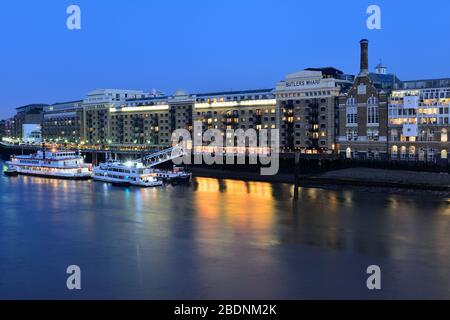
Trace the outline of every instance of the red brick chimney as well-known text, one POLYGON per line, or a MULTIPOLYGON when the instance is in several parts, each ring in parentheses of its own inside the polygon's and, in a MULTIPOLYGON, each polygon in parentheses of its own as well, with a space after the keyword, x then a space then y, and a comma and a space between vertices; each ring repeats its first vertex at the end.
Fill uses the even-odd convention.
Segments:
POLYGON ((369 41, 366 39, 364 39, 360 41, 361 51, 360 73, 361 75, 365 75, 368 74, 369 70, 368 50, 369 41))

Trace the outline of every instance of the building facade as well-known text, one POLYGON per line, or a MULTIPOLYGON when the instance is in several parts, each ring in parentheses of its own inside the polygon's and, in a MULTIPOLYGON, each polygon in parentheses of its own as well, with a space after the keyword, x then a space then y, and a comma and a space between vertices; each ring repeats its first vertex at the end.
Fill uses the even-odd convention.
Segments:
POLYGON ((195 101, 195 96, 190 94, 183 90, 177 90, 174 95, 168 98, 168 102, 170 106, 174 129, 185 129, 192 133, 193 127, 193 112, 195 101))
POLYGON ((35 139, 37 134, 36 130, 42 126, 43 118, 43 113, 44 107, 49 106, 44 104, 33 104, 16 108, 17 112, 14 118, 14 127, 13 138, 23 141, 28 138, 24 134, 33 134, 35 139), (32 127, 34 128, 33 133, 28 130, 32 127))
MULTIPOLYGON (((241 130, 246 131, 252 128, 256 134, 255 139, 250 138, 246 141, 247 151, 254 153, 259 152, 260 148, 254 148, 255 145, 260 145, 259 141, 261 130, 267 130, 267 139, 271 139, 270 131, 278 128, 278 120, 277 105, 273 89, 263 89, 259 90, 235 91, 225 92, 196 94, 193 112, 193 121, 201 123, 203 132, 209 129, 213 129, 220 130, 223 137, 223 144, 229 146, 237 146, 237 141, 235 135, 231 131, 241 130)), ((195 151, 199 152, 204 151, 211 152, 210 148, 200 147, 195 151)), ((226 149, 231 152, 241 152, 245 150, 239 150, 230 147, 226 149)))
POLYGON ((101 89, 90 92, 84 100, 82 105, 83 113, 82 117, 83 121, 82 125, 83 131, 81 138, 81 143, 96 145, 105 145, 111 142, 110 111, 123 105, 127 99, 132 99, 145 98, 144 91, 109 89, 101 89))
POLYGON ((353 77, 345 75, 339 70, 332 68, 323 68, 319 69, 307 69, 287 76, 285 80, 276 85, 276 94, 279 126, 280 132, 280 145, 285 152, 295 151, 307 154, 332 154, 336 152, 337 121, 336 111, 339 95, 351 85, 353 77))
POLYGON ((81 136, 83 132, 83 115, 82 100, 67 102, 57 103, 43 108, 43 118, 42 133, 44 142, 53 143, 81 143, 81 136))
POLYGON ((0 139, 6 137, 7 137, 6 132, 6 120, 1 120, 0 123, 0 139))
POLYGON ((10 138, 14 137, 15 127, 15 123, 14 118, 10 118, 12 119, 2 120, 1 123, 1 138, 10 138))
POLYGON ((114 107, 109 109, 110 117, 110 126, 111 132, 109 142, 114 145, 139 145, 162 146, 166 146, 170 145, 172 126, 170 107, 168 103, 168 97, 164 96, 156 96, 152 97, 137 99, 130 99, 120 106, 114 107))
POLYGON ((387 127, 388 117, 387 104, 388 94, 385 90, 377 88, 374 84, 369 74, 368 45, 368 40, 363 39, 360 43, 361 47, 361 59, 360 72, 349 91, 339 97, 339 128, 338 145, 341 158, 365 160, 388 160, 388 136, 387 127))
POLYGON ((448 138, 450 127, 449 121, 450 117, 450 79, 437 79, 435 80, 430 80, 408 81, 404 83, 404 90, 397 90, 392 93, 389 105, 389 148, 391 160, 436 163, 444 165, 448 165, 448 152, 450 149, 450 144, 448 138))

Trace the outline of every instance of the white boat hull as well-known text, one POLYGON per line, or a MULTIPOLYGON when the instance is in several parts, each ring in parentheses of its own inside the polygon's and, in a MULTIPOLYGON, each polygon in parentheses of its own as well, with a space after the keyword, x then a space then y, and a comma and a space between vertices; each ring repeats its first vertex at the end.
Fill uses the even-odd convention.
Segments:
POLYGON ((113 184, 117 185, 128 186, 133 186, 146 188, 153 187, 158 187, 163 185, 163 182, 158 180, 152 181, 138 181, 122 179, 119 179, 103 175, 98 175, 94 174, 93 179, 96 181, 113 184))
POLYGON ((139 187, 147 188, 154 187, 158 187, 163 185, 163 182, 161 181, 156 181, 152 182, 132 182, 131 185, 139 187))
POLYGON ((166 173, 157 173, 157 177, 162 180, 170 183, 171 182, 181 182, 189 183, 192 177, 192 174, 188 173, 173 173, 170 172, 166 173))
POLYGON ((88 172, 78 172, 76 173, 64 172, 56 170, 52 172, 48 171, 35 170, 29 169, 24 169, 19 166, 15 166, 15 171, 20 175, 34 176, 38 177, 58 179, 64 179, 83 180, 87 180, 92 178, 92 176, 91 172, 87 171, 88 172))
POLYGON ((91 166, 84 163, 84 158, 78 155, 75 151, 65 150, 48 152, 44 149, 36 154, 17 156, 12 156, 10 161, 7 162, 8 170, 12 172, 16 172, 20 175, 25 175, 42 177, 47 178, 80 180, 91 179, 92 175, 91 166))
POLYGON ((106 176, 96 175, 94 173, 93 180, 96 181, 113 184, 122 185, 126 186, 130 185, 130 182, 122 179, 117 179, 110 177, 106 176))

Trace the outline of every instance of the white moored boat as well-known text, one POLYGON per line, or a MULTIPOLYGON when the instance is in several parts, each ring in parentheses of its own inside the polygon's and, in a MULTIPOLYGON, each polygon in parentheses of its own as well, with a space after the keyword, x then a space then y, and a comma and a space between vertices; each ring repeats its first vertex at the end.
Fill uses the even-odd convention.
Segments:
POLYGON ((155 187, 160 186, 164 183, 157 179, 151 169, 147 168, 140 162, 134 162, 124 163, 117 161, 111 161, 111 160, 101 164, 97 167, 94 167, 93 174, 93 180, 111 183, 116 185, 146 187, 155 187))
POLYGON ((176 167, 171 171, 157 170, 155 166, 172 160, 178 158, 184 154, 183 148, 176 146, 154 153, 150 154, 140 159, 124 163, 117 160, 112 160, 111 155, 107 156, 109 160, 94 168, 93 173, 94 180, 106 182, 118 185, 129 185, 143 187, 148 187, 161 186, 164 181, 171 182, 189 182, 191 178, 191 174, 187 173, 176 167))
POLYGON ((173 170, 164 170, 154 169, 153 172, 156 176, 159 179, 166 182, 173 183, 189 183, 192 177, 192 174, 183 170, 183 168, 175 167, 174 166, 173 170))
POLYGON ((84 158, 76 153, 75 151, 47 151, 43 150, 31 155, 13 156, 11 158, 7 163, 9 173, 16 173, 20 175, 27 175, 51 178, 70 179, 90 179, 92 175, 92 166, 84 163, 84 158))

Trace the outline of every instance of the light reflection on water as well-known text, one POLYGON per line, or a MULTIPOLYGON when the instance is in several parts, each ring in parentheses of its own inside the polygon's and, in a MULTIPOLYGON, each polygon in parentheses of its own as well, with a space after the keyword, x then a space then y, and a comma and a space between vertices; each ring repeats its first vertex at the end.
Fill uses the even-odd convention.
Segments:
MULTIPOLYGON (((405 274, 405 278, 397 276, 389 294, 396 297, 409 294, 416 287, 432 295, 449 297, 450 271, 450 202, 447 195, 431 195, 424 197, 419 193, 391 193, 368 189, 351 190, 302 188, 298 204, 292 203, 293 185, 198 178, 189 186, 168 186, 153 189, 121 188, 90 181, 66 181, 27 177, 10 178, 2 177, 0 184, 2 212, 0 216, 0 270, 4 276, 0 280, 0 298, 2 286, 8 289, 8 297, 20 297, 27 293, 29 297, 66 296, 52 275, 33 278, 33 270, 57 273, 65 264, 78 263, 83 265, 92 284, 83 297, 120 298, 269 298, 340 297, 330 281, 325 287, 325 273, 337 268, 352 270, 361 264, 378 262, 405 274), (12 281, 19 278, 28 279, 48 289, 24 293, 24 283, 12 281), (298 285, 306 272, 311 279, 317 278, 320 283, 315 286, 308 282, 298 285), (424 274, 418 283, 408 283, 411 275, 420 271, 424 274), (111 288, 107 292, 95 288, 111 288), (115 279, 112 285, 108 279, 115 279)), ((344 273, 349 296, 366 294, 352 274, 344 273)), ((61 282, 66 274, 60 273, 61 282)))

